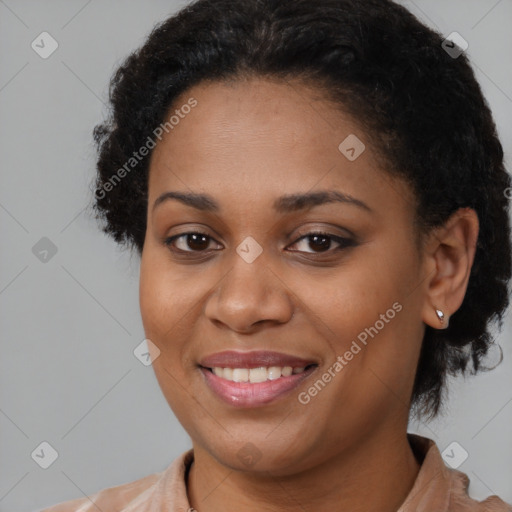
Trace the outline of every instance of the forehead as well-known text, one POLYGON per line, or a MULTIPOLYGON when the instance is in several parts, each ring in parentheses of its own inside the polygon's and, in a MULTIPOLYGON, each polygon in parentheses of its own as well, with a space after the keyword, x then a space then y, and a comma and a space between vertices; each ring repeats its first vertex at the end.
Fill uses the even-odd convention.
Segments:
MULTIPOLYGON (((282 155, 283 150, 288 150, 288 159, 292 161, 310 150, 316 159, 320 152, 332 153, 337 150, 336 140, 339 136, 331 132, 350 128, 340 125, 340 111, 336 115, 333 104, 327 104, 318 94, 313 95, 313 90, 288 82, 256 78, 250 80, 223 82, 204 82, 188 90, 175 101, 170 113, 175 112, 192 97, 197 101, 197 106, 166 135, 160 148, 165 145, 169 150, 181 150, 186 140, 187 153, 193 153, 196 158, 214 156, 220 160, 236 159, 255 152, 269 160, 282 155), (326 134, 332 135, 326 140, 326 134)), ((250 163, 245 161, 245 167, 250 163)))
POLYGON ((390 180, 379 167, 373 150, 360 126, 338 106, 327 100, 321 92, 297 82, 253 78, 228 82, 203 82, 185 91, 175 102, 167 117, 174 115, 176 124, 166 133, 153 151, 150 164, 149 194, 151 203, 165 189, 190 190, 239 198, 242 192, 246 201, 258 194, 273 198, 278 194, 304 192, 317 188, 341 188, 346 194, 364 196, 369 201, 372 195, 383 193, 383 189, 390 180), (347 159, 347 141, 356 151, 356 159, 347 159), (183 108, 192 100, 198 103, 193 109, 183 108))

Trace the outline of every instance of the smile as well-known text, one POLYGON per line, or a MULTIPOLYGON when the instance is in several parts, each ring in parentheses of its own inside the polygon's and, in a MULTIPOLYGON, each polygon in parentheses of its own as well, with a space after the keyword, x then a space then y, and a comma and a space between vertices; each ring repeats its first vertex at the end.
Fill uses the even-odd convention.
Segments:
POLYGON ((245 352, 227 351, 214 354, 201 360, 199 367, 204 377, 205 383, 214 396, 223 402, 236 407, 257 407, 266 405, 283 398, 288 395, 318 368, 318 362, 276 352, 262 351, 245 352))

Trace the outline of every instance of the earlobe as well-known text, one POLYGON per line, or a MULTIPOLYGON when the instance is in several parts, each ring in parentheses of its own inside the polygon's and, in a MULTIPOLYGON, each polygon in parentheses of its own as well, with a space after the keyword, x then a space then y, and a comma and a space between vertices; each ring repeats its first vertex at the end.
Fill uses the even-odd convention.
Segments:
POLYGON ((442 227, 432 232, 428 252, 427 260, 435 269, 431 274, 430 279, 426 281, 426 290, 424 318, 424 322, 436 329, 446 329, 449 325, 449 318, 461 307, 467 288, 476 250, 479 226, 478 217, 475 211, 469 208, 464 208, 456 211, 442 227))

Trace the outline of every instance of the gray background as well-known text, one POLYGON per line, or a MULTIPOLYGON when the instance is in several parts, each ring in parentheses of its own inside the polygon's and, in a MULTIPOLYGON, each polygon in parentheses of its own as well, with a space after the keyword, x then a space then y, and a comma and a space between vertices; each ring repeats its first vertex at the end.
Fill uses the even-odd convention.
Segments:
MULTIPOLYGON (((0 153, 1 157, 0 208, 2 256, 0 260, 0 332, 1 336, 0 403, 0 511, 27 512, 133 480, 163 469, 191 443, 174 417, 160 391, 151 367, 143 366, 132 353, 144 337, 138 306, 138 260, 101 234, 87 207, 92 197, 90 188, 94 172, 95 157, 91 129, 104 115, 108 81, 113 70, 129 52, 139 46, 154 25, 186 3, 173 1, 67 0, 0 0, 0 153), (60 455, 47 470, 40 468, 30 455, 42 441, 48 441, 60 455), (48 59, 42 59, 31 47, 31 43, 42 31, 48 31, 60 46, 48 59), (42 237, 50 238, 58 252, 43 264, 31 250, 42 237)), ((510 313, 500 338, 506 359, 495 371, 452 384, 449 415, 430 424, 412 423, 409 429, 435 439, 442 450, 455 440, 470 454, 459 469, 469 474, 471 496, 480 499, 495 493, 512 503, 512 323, 510 313)), ((512 142, 512 31, 512 0, 419 0, 402 2, 424 21, 446 35, 457 30, 469 43, 468 54, 493 111, 505 149, 510 170, 512 142)))

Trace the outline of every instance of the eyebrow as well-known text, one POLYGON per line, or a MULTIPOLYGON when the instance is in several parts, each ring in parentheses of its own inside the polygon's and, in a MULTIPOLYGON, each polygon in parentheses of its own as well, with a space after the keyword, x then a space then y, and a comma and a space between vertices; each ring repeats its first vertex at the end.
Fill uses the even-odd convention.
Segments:
MULTIPOLYGON (((273 209, 278 213, 288 213, 330 203, 337 202, 356 206, 369 212, 374 212, 366 203, 347 194, 342 193, 338 191, 324 190, 302 194, 293 194, 281 196, 273 202, 273 209)), ((157 198, 153 205, 153 211, 160 205, 169 200, 176 200, 186 205, 202 211, 217 213, 221 211, 220 205, 213 197, 206 194, 189 193, 170 191, 164 193, 157 198)))

